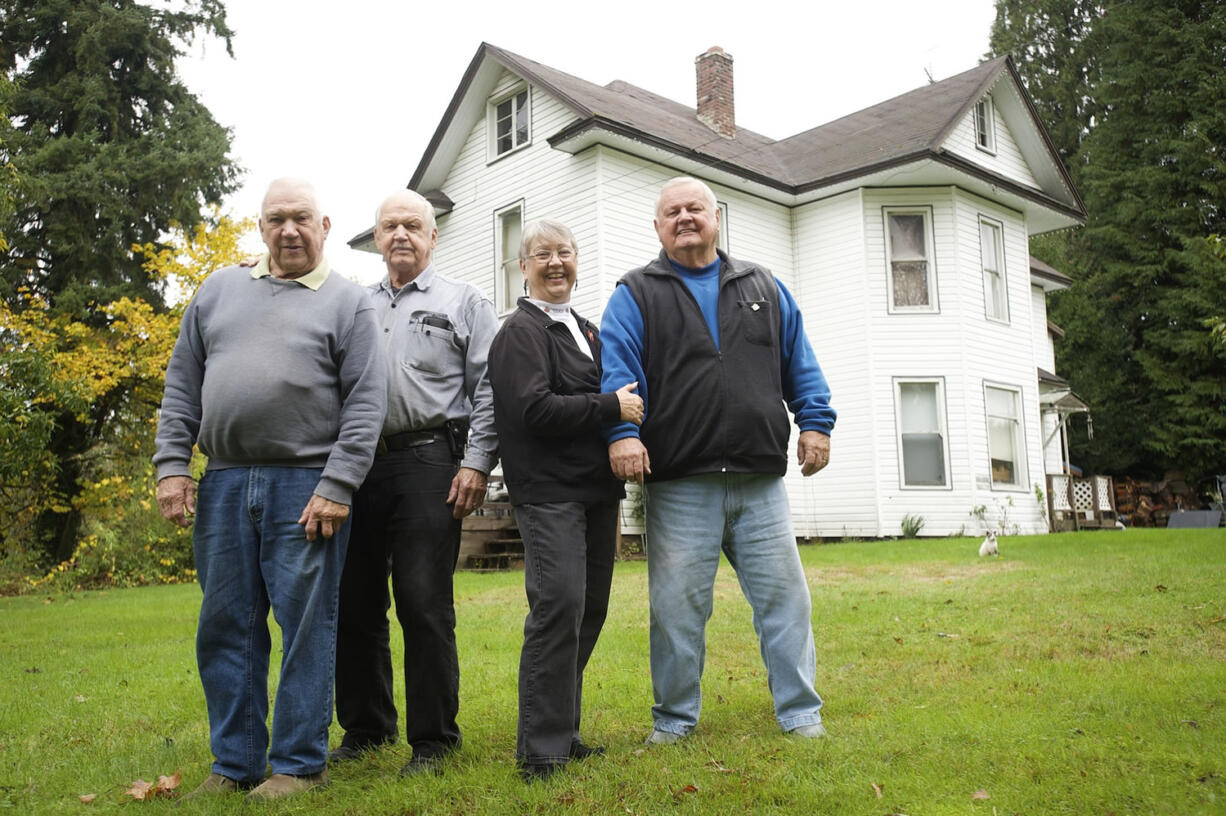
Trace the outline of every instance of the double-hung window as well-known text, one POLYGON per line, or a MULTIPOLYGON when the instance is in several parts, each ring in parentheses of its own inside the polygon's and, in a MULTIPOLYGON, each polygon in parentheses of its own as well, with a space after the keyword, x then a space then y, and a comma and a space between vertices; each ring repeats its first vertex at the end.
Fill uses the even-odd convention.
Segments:
POLYGON ((515 309, 517 299, 523 292, 523 275, 519 267, 518 258, 523 226, 523 202, 519 201, 495 212, 494 227, 496 274, 496 304, 501 315, 515 309))
POLYGON ((975 132, 976 146, 980 150, 994 154, 996 150, 994 112, 991 96, 985 96, 976 103, 973 114, 975 132))
POLYGON ((1019 488, 1026 482, 1023 470, 1023 443, 1021 417, 1021 395, 1019 389, 1002 386, 984 385, 988 440, 992 487, 1019 488))
POLYGON ((986 317, 1008 323, 1009 315, 1001 224, 981 218, 979 222, 981 265, 983 272, 983 280, 986 317))
POLYGON ((949 478, 947 432, 942 379, 935 378, 915 380, 895 379, 896 423, 901 464, 901 486, 906 487, 938 488, 949 486, 949 478))
POLYGON ((930 208, 906 209, 886 208, 885 213, 886 249, 888 268, 890 311, 937 311, 936 285, 930 208))
POLYGON ((490 159, 499 158, 529 143, 531 134, 530 111, 530 93, 528 87, 521 87, 509 95, 497 99, 490 104, 487 117, 488 128, 490 133, 490 159))

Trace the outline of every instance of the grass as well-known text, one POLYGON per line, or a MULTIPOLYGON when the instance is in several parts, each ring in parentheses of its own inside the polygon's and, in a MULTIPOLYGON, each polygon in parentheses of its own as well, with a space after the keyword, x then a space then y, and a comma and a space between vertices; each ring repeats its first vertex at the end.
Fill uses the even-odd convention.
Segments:
MULTIPOLYGON (((845 542, 800 549, 812 585, 820 690, 831 740, 811 742, 781 736, 774 720, 747 607, 727 566, 718 578, 716 611, 710 625, 702 723, 680 746, 641 747, 650 727, 645 564, 635 561, 617 566, 611 617, 587 673, 584 737, 609 748, 608 756, 580 763, 547 783, 525 786, 513 773, 516 677, 523 613, 522 573, 457 575, 464 750, 441 778, 400 780, 396 772, 410 754, 403 745, 337 770, 330 788, 286 802, 255 806, 231 796, 179 808, 175 812, 377 814, 740 814, 1226 814, 1226 530, 1132 530, 1001 539, 999 559, 979 559, 971 539, 845 542)), ((24 813, 169 812, 172 802, 128 802, 123 792, 133 780, 181 771, 188 791, 208 772, 206 717, 192 654, 199 590, 191 585, 0 600, 0 807, 24 813), (77 797, 98 794, 88 806, 77 797)))

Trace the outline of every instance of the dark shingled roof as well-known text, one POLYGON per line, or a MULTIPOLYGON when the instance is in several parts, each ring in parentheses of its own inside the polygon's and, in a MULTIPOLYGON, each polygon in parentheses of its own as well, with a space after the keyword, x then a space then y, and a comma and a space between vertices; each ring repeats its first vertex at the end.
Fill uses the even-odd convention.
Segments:
POLYGON ((627 135, 644 136, 784 184, 803 189, 878 167, 887 166, 936 150, 951 130, 1006 67, 1007 57, 994 59, 953 77, 923 87, 778 142, 739 126, 733 139, 721 137, 697 119, 696 110, 620 80, 603 87, 485 43, 481 49, 510 70, 539 85, 573 109, 581 120, 565 129, 565 135, 597 123, 627 135))

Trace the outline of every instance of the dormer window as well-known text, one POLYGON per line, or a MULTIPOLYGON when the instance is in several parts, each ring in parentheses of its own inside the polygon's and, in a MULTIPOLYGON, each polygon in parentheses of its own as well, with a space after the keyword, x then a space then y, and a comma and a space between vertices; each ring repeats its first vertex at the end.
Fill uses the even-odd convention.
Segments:
POLYGON ((528 144, 530 140, 530 94, 527 86, 521 86, 510 94, 492 101, 488 110, 488 128, 490 136, 490 160, 496 159, 528 144))
POLYGON ((992 103, 991 96, 985 96, 976 103, 974 110, 974 121, 976 145, 978 149, 994 154, 996 150, 994 126, 994 108, 992 103))

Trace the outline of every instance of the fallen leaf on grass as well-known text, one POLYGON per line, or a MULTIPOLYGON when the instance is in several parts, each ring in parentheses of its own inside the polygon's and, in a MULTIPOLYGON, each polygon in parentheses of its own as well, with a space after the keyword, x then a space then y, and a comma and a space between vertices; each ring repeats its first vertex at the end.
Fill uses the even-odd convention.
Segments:
POLYGON ((879 799, 883 798, 883 787, 877 783, 873 782, 871 784, 877 798, 879 799))
POLYGON ((150 797, 151 791, 155 791, 155 785, 138 778, 125 793, 134 799, 140 801, 150 797))
POLYGON ((1168 588, 1165 585, 1159 584, 1155 586, 1155 590, 1159 592, 1166 592, 1168 588))
POLYGON ((978 789, 972 796, 972 800, 986 800, 990 798, 990 797, 987 791, 982 789, 978 789))
POLYGON ((98 794, 90 794, 80 795, 79 800, 83 803, 88 804, 94 801, 97 795, 98 794))
POLYGON ((938 637, 944 638, 957 639, 961 636, 955 633, 950 633, 938 632, 938 637))
POLYGON ((897 644, 901 645, 903 642, 902 638, 898 637, 894 637, 893 639, 897 644))
POLYGON ((693 794, 698 792, 698 788, 692 784, 687 784, 687 785, 674 792, 674 797, 679 799, 683 794, 693 794))
POLYGON ((135 800, 141 801, 158 797, 171 797, 174 789, 178 787, 181 781, 181 772, 177 772, 171 776, 160 775, 156 783, 150 783, 140 779, 136 780, 125 793, 135 800))

